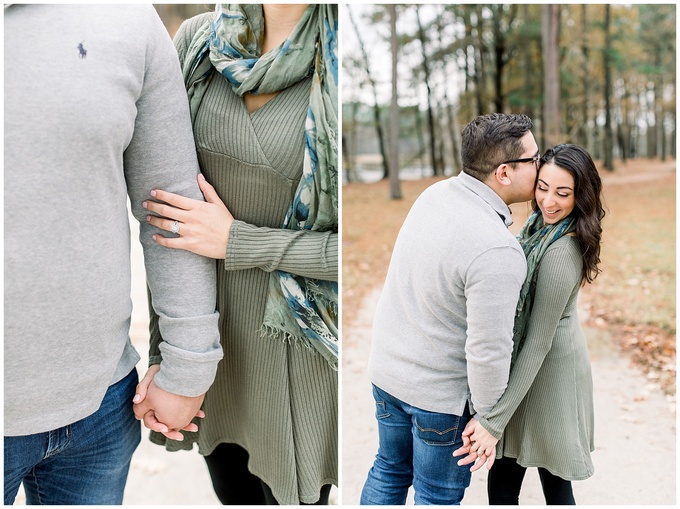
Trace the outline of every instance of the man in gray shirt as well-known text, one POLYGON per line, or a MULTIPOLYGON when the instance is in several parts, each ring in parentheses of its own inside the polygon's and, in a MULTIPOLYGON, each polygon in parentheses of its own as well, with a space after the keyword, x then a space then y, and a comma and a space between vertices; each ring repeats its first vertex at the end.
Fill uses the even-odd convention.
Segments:
POLYGON ((198 199, 203 198, 196 182, 198 168, 188 107, 177 56, 166 30, 151 5, 51 5, 11 5, 4 8, 5 49, 4 200, 5 225, 4 464, 5 504, 12 504, 23 481, 28 504, 121 504, 131 456, 140 440, 140 426, 132 411, 139 357, 129 339, 131 265, 127 197, 139 223, 149 290, 164 338, 161 367, 147 400, 161 429, 172 435, 187 426, 199 409, 222 356, 215 307, 215 262, 188 252, 163 248, 151 239, 159 231, 148 223, 142 204, 157 187, 198 199))
POLYGON ((515 310, 526 271, 526 261, 520 245, 507 228, 512 222, 509 204, 532 200, 540 153, 530 129, 533 122, 524 115, 489 114, 476 118, 462 130, 462 174, 431 186, 416 200, 400 231, 375 316, 369 368, 377 410, 379 450, 362 492, 361 504, 404 505, 409 487, 413 484, 416 504, 459 504, 470 481, 470 468, 458 465, 451 453, 462 445, 461 433, 472 414, 484 415, 501 396, 508 382, 515 310))

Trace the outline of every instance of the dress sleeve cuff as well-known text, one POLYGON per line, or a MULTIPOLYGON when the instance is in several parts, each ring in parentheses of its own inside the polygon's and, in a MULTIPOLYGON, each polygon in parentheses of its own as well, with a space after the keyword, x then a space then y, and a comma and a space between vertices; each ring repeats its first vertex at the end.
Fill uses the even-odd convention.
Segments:
POLYGON ((487 419, 483 417, 475 416, 484 429, 486 429, 492 436, 498 440, 502 437, 504 429, 499 430, 495 429, 487 419))

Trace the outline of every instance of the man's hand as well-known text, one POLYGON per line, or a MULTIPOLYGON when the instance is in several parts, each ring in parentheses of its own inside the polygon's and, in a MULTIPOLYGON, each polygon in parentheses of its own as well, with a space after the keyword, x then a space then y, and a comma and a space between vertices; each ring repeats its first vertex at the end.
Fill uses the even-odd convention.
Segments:
POLYGON ((202 418, 206 415, 200 409, 204 399, 204 395, 193 397, 182 396, 165 391, 157 386, 153 379, 155 375, 160 369, 159 364, 150 367, 142 381, 138 384, 133 407, 136 418, 143 421, 147 428, 163 433, 168 438, 180 441, 184 438, 180 430, 198 432, 198 426, 191 422, 194 416, 202 418))

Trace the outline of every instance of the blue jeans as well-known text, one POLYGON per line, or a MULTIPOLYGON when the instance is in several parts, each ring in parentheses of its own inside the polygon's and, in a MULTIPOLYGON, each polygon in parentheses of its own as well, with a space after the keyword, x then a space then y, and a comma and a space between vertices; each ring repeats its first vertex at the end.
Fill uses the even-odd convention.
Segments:
POLYGON ((28 505, 106 505, 121 504, 132 455, 141 439, 141 428, 132 411, 132 400, 138 380, 137 371, 133 370, 129 375, 109 388, 97 412, 77 422, 52 431, 23 436, 4 437, 4 505, 12 505, 23 480, 28 505))
POLYGON ((470 417, 467 405, 463 416, 430 412, 412 406, 394 397, 373 385, 373 394, 376 402, 379 438, 379 449, 373 466, 369 471, 367 480, 363 488, 360 501, 361 505, 405 505, 409 487, 413 485, 415 493, 414 503, 420 505, 445 505, 460 504, 471 477, 470 466, 457 466, 458 459, 452 456, 453 451, 462 446, 461 434, 470 417))

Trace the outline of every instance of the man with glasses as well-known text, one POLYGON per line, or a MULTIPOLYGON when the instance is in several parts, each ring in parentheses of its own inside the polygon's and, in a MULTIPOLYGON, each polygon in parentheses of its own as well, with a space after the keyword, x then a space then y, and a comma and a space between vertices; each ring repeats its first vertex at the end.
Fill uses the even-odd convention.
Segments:
POLYGON ((462 174, 431 186, 416 200, 399 233, 374 322, 369 374, 373 385, 379 434, 379 450, 362 492, 361 504, 404 505, 410 485, 414 487, 416 504, 459 504, 470 481, 470 467, 458 465, 451 453, 463 444, 461 435, 471 415, 484 416, 502 395, 508 382, 515 310, 526 273, 526 261, 520 245, 507 228, 512 222, 509 204, 532 200, 540 157, 539 149, 531 132, 532 122, 526 115, 490 114, 476 118, 462 130, 462 174))

